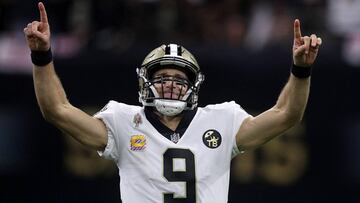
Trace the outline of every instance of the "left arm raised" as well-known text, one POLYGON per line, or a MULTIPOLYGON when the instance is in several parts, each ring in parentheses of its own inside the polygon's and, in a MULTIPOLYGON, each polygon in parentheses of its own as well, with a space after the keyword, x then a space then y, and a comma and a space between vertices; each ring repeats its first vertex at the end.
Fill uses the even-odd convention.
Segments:
MULTIPOLYGON (((255 148, 263 144, 277 136, 280 135, 297 123, 301 121, 307 104, 310 87, 310 77, 304 78, 299 78, 291 74, 287 83, 281 92, 276 104, 268 110, 255 117, 250 117, 244 120, 236 136, 237 146, 245 150, 255 148)), ((307 36, 301 37, 300 24, 299 20, 295 20, 294 25, 294 34, 293 57, 294 65, 305 69, 309 69, 316 59, 319 47, 322 43, 321 38, 317 38, 315 34, 313 34, 309 37, 307 36)))

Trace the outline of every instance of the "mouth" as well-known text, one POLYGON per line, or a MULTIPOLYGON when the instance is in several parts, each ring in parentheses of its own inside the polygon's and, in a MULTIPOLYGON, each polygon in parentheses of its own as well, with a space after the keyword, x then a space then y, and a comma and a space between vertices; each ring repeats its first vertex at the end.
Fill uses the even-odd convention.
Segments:
POLYGON ((163 97, 169 99, 179 99, 179 94, 178 93, 170 92, 164 92, 163 97))

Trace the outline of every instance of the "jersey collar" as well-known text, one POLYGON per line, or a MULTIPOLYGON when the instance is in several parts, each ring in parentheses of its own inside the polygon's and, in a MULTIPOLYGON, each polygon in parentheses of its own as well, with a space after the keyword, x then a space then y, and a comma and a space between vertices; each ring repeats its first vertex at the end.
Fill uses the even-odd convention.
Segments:
POLYGON ((171 140, 171 135, 175 134, 175 133, 179 134, 180 138, 183 135, 190 124, 195 115, 197 111, 197 107, 193 110, 185 110, 183 113, 183 117, 180 122, 175 131, 172 130, 162 123, 154 112, 154 108, 152 107, 145 107, 145 115, 147 119, 154 127, 158 132, 168 139, 171 140))

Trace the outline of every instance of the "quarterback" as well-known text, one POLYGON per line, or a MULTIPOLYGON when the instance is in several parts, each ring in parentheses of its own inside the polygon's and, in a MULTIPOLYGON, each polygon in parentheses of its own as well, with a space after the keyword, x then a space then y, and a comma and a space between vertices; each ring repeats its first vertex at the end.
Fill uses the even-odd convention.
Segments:
POLYGON ((39 106, 45 119, 67 134, 86 146, 98 151, 100 156, 113 160, 119 168, 121 198, 123 203, 171 203, 175 202, 200 203, 227 203, 231 159, 239 153, 255 148, 274 138, 301 121, 308 99, 312 65, 316 59, 322 40, 314 34, 307 36, 301 36, 299 19, 294 21, 293 64, 289 78, 273 107, 257 116, 250 115, 233 101, 198 107, 198 93, 205 78, 194 56, 186 49, 180 45, 174 44, 163 45, 150 52, 136 71, 139 81, 139 99, 141 106, 130 105, 111 100, 105 107, 92 117, 70 104, 53 66, 50 42, 50 28, 44 5, 39 2, 40 20, 29 23, 23 30, 31 53, 35 91, 39 106))

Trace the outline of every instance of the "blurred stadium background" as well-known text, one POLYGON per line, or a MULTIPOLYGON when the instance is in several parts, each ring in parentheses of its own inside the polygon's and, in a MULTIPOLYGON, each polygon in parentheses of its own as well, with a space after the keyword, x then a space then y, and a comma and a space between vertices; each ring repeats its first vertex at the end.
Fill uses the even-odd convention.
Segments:
MULTIPOLYGON (((137 104, 137 82, 135 70, 149 51, 163 43, 181 43, 196 56, 207 78, 200 92, 200 106, 212 103, 234 100, 254 115, 272 106, 287 79, 291 62, 291 49, 293 37, 292 23, 295 18, 301 19, 303 35, 318 34, 324 41, 314 68, 310 98, 304 121, 281 137, 252 152, 246 153, 233 161, 229 203, 242 202, 360 202, 360 98, 359 94, 360 80, 360 0, 278 0, 274 1, 250 0, 175 0, 46 0, 45 4, 52 29, 52 46, 55 57, 55 65, 70 101, 90 114, 95 113, 111 99, 131 104, 137 104)), ((66 138, 55 128, 43 120, 37 105, 32 82, 30 56, 22 31, 28 23, 38 18, 37 1, 0 0, 0 187, 0 202, 120 202, 117 169, 112 163, 101 159, 93 152, 87 150, 71 139, 66 138)))

